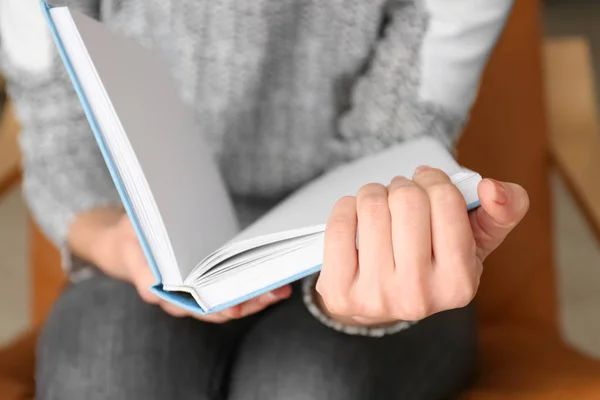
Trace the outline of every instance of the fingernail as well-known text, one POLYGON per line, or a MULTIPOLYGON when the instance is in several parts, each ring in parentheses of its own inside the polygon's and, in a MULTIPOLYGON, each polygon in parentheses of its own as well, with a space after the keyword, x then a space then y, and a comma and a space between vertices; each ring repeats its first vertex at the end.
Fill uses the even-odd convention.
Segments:
POLYGON ((419 165, 415 170, 414 174, 418 174, 423 172, 431 168, 427 165, 419 165))
POLYGON ((508 198, 508 193, 504 185, 497 181, 492 179, 485 179, 486 184, 491 185, 492 189, 493 196, 492 200, 501 205, 507 204, 508 198))

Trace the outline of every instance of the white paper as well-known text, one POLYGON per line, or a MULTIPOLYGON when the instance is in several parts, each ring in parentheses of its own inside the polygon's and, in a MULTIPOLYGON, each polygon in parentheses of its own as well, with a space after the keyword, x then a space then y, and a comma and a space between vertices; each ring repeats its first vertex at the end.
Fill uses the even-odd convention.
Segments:
POLYGON ((355 195, 362 186, 369 183, 389 184, 394 177, 400 175, 411 178, 417 166, 424 165, 441 169, 450 175, 460 172, 461 168, 451 155, 437 140, 428 137, 412 141, 406 142, 340 167, 325 174, 290 196, 266 215, 235 237, 234 242, 262 235, 308 226, 325 224, 335 202, 345 195, 355 195))

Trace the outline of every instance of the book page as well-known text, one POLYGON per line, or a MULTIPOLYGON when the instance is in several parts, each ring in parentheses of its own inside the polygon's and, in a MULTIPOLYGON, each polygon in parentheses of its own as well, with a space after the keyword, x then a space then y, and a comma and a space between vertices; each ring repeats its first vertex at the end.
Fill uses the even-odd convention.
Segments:
MULTIPOLYGON (((73 19, 113 108, 109 113, 118 117, 117 125, 122 127, 134 153, 134 159, 126 159, 127 165, 118 169, 130 173, 138 163, 144 176, 133 176, 125 183, 130 196, 135 196, 134 190, 142 180, 146 180, 151 193, 142 200, 157 210, 158 220, 149 221, 144 230, 164 225, 167 237, 158 238, 172 246, 181 277, 185 278, 198 262, 227 241, 237 232, 237 223, 231 203, 211 154, 195 124, 193 114, 181 101, 167 68, 158 55, 145 49, 132 39, 113 34, 104 25, 77 12, 72 12, 73 19)), ((116 132, 102 131, 103 136, 114 136, 116 132)), ((141 211, 147 212, 151 207, 144 206, 141 211)), ((112 151, 120 151, 121 145, 112 151)), ((166 276, 165 271, 161 270, 161 275, 166 276)), ((53 8, 53 13, 61 10, 53 8)))
POLYGON ((259 236, 308 226, 325 224, 335 202, 345 195, 355 195, 360 187, 366 184, 375 182, 387 185, 395 176, 400 175, 411 178, 417 166, 426 165, 441 169, 449 175, 458 173, 461 169, 450 153, 436 140, 431 138, 424 138, 402 143, 378 153, 357 160, 324 174, 290 196, 268 213, 238 235, 232 242, 235 242, 259 236))

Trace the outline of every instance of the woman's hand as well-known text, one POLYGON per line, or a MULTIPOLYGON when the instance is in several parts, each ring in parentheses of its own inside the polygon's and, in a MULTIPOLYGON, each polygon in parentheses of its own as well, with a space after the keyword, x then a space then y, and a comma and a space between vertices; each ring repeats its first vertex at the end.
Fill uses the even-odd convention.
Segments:
POLYGON ((222 323, 232 319, 240 318, 256 313, 273 304, 291 295, 291 287, 287 285, 238 305, 217 313, 202 316, 194 314, 161 299, 155 294, 151 292, 150 288, 156 281, 147 262, 142 249, 130 220, 124 213, 118 222, 105 230, 100 236, 94 258, 103 271, 112 277, 130 282, 137 290, 141 298, 148 303, 158 305, 169 314, 175 317, 186 317, 191 316, 200 320, 216 323, 222 323))
POLYGON ((528 194, 518 185, 485 179, 479 184, 478 193, 482 207, 468 214, 463 197, 444 172, 426 166, 417 168, 412 180, 397 176, 387 187, 379 184, 370 184, 361 188, 356 197, 346 197, 339 200, 333 208, 326 228, 324 262, 316 287, 323 310, 331 317, 341 322, 357 325, 380 325, 400 320, 417 321, 437 312, 463 307, 470 303, 477 291, 485 258, 500 245, 507 235, 525 215, 529 206, 528 194))

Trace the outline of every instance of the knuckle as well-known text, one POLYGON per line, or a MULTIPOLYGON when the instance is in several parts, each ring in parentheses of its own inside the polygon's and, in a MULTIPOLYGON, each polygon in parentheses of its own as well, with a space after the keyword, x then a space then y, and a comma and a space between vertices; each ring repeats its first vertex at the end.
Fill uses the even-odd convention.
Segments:
POLYGON ((381 296, 365 296, 365 297, 353 303, 353 315, 362 317, 371 318, 378 318, 383 317, 389 314, 387 307, 381 296))
POLYGON ((444 309, 453 309, 465 307, 471 303, 477 293, 479 278, 478 274, 473 274, 465 273, 459 278, 455 280, 453 284, 445 285, 447 291, 445 296, 443 296, 445 300, 444 304, 442 304, 444 309))
MULTIPOLYGON (((322 270, 321 274, 317 280, 314 290, 322 297, 324 292, 325 292, 326 283, 324 283, 323 272, 322 270)), ((324 264, 322 269, 326 268, 324 264)))
POLYGON ((457 308, 463 308, 469 305, 473 299, 475 295, 475 290, 461 290, 461 291, 455 294, 455 297, 452 302, 450 308, 454 309, 457 308))
POLYGON ((385 214, 389 214, 389 210, 387 196, 386 194, 379 192, 369 192, 359 197, 358 205, 358 210, 359 214, 367 216, 380 216, 385 214))
POLYGON ((377 183, 370 183, 360 188, 357 194, 357 205, 374 202, 377 203, 385 202, 387 195, 387 188, 381 184, 377 183))
POLYGON ((461 308, 465 307, 471 303, 475 296, 477 292, 477 286, 474 279, 471 279, 466 282, 467 283, 462 285, 461 289, 456 292, 454 302, 454 308, 461 308))
POLYGON ((354 234, 354 224, 352 220, 346 215, 342 215, 339 214, 331 216, 326 226, 326 231, 328 238, 332 240, 336 240, 341 238, 345 238, 349 234, 354 234))
POLYGON ((442 180, 448 180, 450 179, 446 173, 440 169, 439 168, 427 167, 429 168, 420 169, 416 175, 420 178, 423 178, 429 180, 429 179, 442 180))
POLYGON ((320 293, 323 302, 328 311, 335 315, 345 316, 350 314, 350 310, 349 303, 345 297, 340 295, 333 295, 330 293, 324 292, 326 293, 320 293))
POLYGON ((441 183, 431 186, 428 190, 429 196, 432 202, 439 203, 464 206, 464 200, 458 189, 451 183, 441 183))
POLYGON ((365 195, 372 193, 385 193, 387 190, 385 186, 379 183, 370 183, 361 187, 358 192, 357 197, 359 198, 365 195))
POLYGON ((433 308, 431 302, 426 298, 422 298, 420 299, 412 299, 405 304, 398 312, 398 317, 403 320, 410 321, 419 321, 428 317, 433 313, 433 308))
POLYGON ((345 209, 349 208, 354 207, 356 202, 356 197, 347 195, 342 197, 336 202, 335 207, 338 208, 345 209))
POLYGON ((314 289, 324 303, 327 303, 328 306, 331 301, 329 302, 328 303, 327 298, 333 297, 333 290, 331 290, 331 286, 329 283, 329 281, 324 279, 324 276, 322 271, 321 275, 317 281, 314 289))
POLYGON ((411 321, 418 321, 432 314, 433 308, 433 304, 427 290, 421 282, 415 282, 414 284, 408 285, 403 285, 401 289, 396 288, 394 291, 387 291, 392 294, 388 296, 391 310, 395 317, 402 320, 411 321), (393 295, 393 293, 401 293, 401 295, 393 295))
POLYGON ((331 213, 333 215, 351 215, 355 213, 356 203, 356 199, 352 196, 345 196, 340 199, 335 203, 331 213))
POLYGON ((398 175, 393 178, 392 179, 390 184, 392 185, 395 184, 403 185, 410 184, 412 181, 404 176, 402 175, 398 175))
POLYGON ((403 204, 409 207, 421 207, 427 200, 427 195, 424 190, 415 184, 397 187, 390 191, 388 195, 390 205, 403 204))
POLYGON ((327 229, 330 234, 345 234, 354 227, 356 218, 356 199, 351 196, 347 196, 340 199, 334 206, 327 223, 327 229))

